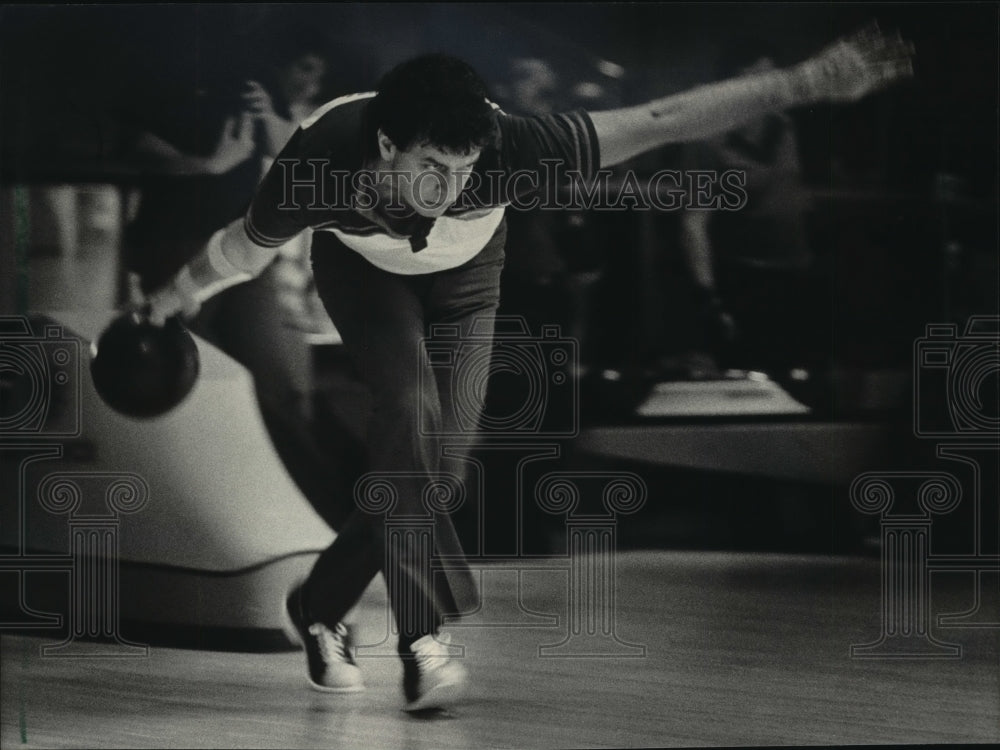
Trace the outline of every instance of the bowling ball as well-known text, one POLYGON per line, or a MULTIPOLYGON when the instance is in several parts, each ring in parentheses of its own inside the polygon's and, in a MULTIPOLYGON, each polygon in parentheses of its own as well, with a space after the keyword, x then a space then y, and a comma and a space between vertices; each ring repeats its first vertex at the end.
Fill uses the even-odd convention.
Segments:
POLYGON ((179 318, 169 318, 162 327, 151 324, 143 313, 127 311, 112 320, 91 347, 90 367, 93 383, 102 400, 117 412, 134 418, 150 418, 163 415, 181 403, 191 391, 199 375, 200 361, 196 343, 179 318))

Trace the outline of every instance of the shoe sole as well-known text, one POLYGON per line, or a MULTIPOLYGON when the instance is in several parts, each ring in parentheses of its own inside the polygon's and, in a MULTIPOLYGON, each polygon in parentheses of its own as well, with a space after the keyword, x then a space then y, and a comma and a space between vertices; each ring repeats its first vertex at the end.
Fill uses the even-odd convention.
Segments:
POLYGON ((405 706, 403 711, 412 712, 445 708, 457 702, 464 694, 466 685, 465 680, 459 680, 454 682, 436 685, 421 696, 405 706))
POLYGON ((352 686, 340 687, 333 687, 321 685, 312 681, 311 679, 307 678, 307 682, 312 689, 318 692, 326 693, 343 694, 357 693, 364 692, 366 688, 364 684, 352 686))

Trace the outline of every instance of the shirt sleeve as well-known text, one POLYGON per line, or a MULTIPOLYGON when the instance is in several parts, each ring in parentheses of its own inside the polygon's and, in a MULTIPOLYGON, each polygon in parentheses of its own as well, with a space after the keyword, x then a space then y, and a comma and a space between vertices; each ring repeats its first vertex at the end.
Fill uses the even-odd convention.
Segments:
POLYGON ((322 181, 322 158, 318 154, 313 164, 304 146, 303 130, 298 129, 276 158, 259 185, 244 219, 244 225, 248 236, 253 243, 263 247, 274 248, 282 245, 309 227, 310 206, 314 207, 320 198, 322 181))
POLYGON ((597 136, 589 114, 582 109, 569 112, 542 116, 523 117, 500 115, 499 120, 501 137, 500 156, 502 168, 511 173, 528 171, 538 174, 542 184, 553 175, 574 172, 586 182, 594 178, 601 162, 597 136))

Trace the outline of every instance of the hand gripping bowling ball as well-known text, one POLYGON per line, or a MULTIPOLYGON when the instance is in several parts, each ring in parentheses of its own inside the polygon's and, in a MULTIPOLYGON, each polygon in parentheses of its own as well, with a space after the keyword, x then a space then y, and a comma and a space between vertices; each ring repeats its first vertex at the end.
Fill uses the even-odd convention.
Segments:
POLYGON ((200 361, 196 343, 179 318, 169 318, 162 327, 152 325, 143 313, 127 312, 112 320, 92 346, 90 367, 93 383, 102 400, 117 412, 134 418, 150 418, 163 415, 181 403, 191 391, 199 375, 200 361))

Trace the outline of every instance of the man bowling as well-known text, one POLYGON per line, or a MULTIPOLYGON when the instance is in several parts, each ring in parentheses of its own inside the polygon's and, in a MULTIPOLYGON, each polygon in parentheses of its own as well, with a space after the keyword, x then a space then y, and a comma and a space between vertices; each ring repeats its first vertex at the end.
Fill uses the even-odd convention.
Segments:
MULTIPOLYGON (((439 54, 406 61, 385 75, 374 92, 342 97, 322 106, 300 126, 262 182, 244 218, 214 235, 203 252, 148 298, 151 320, 159 324, 177 313, 190 315, 211 295, 263 272, 281 245, 308 228, 314 229, 311 254, 318 291, 351 359, 373 394, 367 471, 433 479, 442 471, 440 434, 454 432, 451 384, 435 378, 418 348, 435 324, 455 325, 460 336, 491 336, 504 258, 506 191, 494 189, 507 178, 530 171, 540 178, 519 183, 543 186, 544 161, 554 160, 590 181, 602 169, 664 145, 706 139, 770 112, 814 103, 855 101, 912 74, 910 45, 871 28, 836 43, 801 64, 705 85, 644 104, 607 111, 578 111, 523 117, 505 113, 490 103, 482 79, 463 61, 439 54), (294 200, 308 174, 320 195, 323 181, 347 174, 356 190, 328 190, 322 200, 294 200)), ((431 572, 430 550, 388 538, 383 518, 356 510, 302 584, 288 598, 289 613, 304 643, 310 684, 323 691, 359 691, 365 686, 344 620, 377 573, 383 572, 398 631, 406 710, 447 707, 461 696, 466 680, 465 668, 449 655, 447 636, 439 632, 445 615, 465 610, 476 594, 466 574, 437 581, 431 572)), ((396 513, 422 515, 420 479, 401 481, 396 513)), ((448 517, 442 516, 434 533, 455 536, 448 517)))

